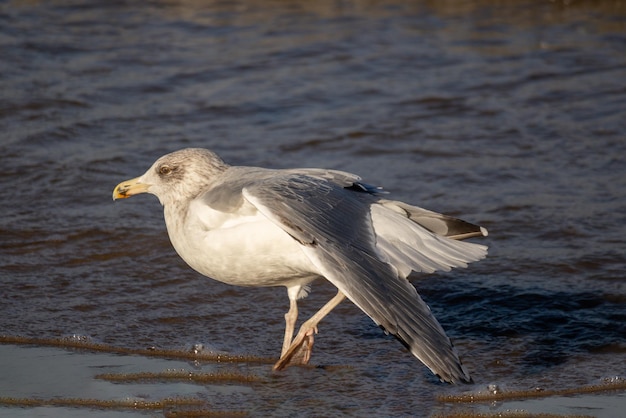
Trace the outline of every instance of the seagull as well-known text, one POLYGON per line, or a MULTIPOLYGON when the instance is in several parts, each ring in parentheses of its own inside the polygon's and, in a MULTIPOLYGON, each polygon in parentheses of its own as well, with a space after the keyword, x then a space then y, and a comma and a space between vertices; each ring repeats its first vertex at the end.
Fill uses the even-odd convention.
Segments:
POLYGON ((387 198, 382 188, 363 183, 359 176, 346 172, 321 168, 275 169, 228 165, 212 151, 199 148, 187 148, 162 156, 142 176, 119 183, 113 191, 113 200, 144 193, 155 194, 164 208, 164 217, 169 237, 176 252, 194 270, 215 280, 232 285, 253 287, 286 286, 290 307, 285 316, 285 331, 280 359, 274 364, 274 370, 308 363, 320 321, 347 297, 387 333, 392 334, 442 381, 452 383, 472 381, 445 331, 407 278, 413 272, 430 273, 463 266, 486 257, 487 246, 459 240, 488 235, 485 228, 451 217, 387 198), (311 282, 320 278, 326 279, 337 288, 337 294, 304 324, 293 338, 298 316, 298 300, 308 296, 311 282))

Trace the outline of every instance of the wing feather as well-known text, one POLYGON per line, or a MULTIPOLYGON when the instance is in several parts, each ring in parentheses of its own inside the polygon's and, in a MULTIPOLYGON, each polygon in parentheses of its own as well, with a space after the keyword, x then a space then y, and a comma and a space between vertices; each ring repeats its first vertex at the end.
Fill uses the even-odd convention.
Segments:
MULTIPOLYGON (((353 192, 325 179, 296 173, 284 173, 249 185, 243 189, 243 196, 263 214, 302 244, 302 249, 323 276, 332 283, 382 328, 396 337, 421 361, 443 380, 451 382, 470 381, 470 377, 460 362, 457 354, 445 332, 415 289, 407 280, 398 275, 398 271, 376 243, 377 239, 370 208, 378 199, 367 193, 353 192)), ((439 260, 431 259, 432 270, 446 264, 444 260, 439 260)), ((407 249, 404 257, 409 258, 416 256, 407 249)))

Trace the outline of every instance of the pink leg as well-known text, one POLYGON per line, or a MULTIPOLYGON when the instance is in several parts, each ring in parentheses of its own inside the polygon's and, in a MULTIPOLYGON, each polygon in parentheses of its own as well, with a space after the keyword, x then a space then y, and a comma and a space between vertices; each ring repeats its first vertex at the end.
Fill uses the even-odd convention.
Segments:
MULTIPOLYGON (((345 299, 345 295, 340 290, 336 295, 308 320, 303 323, 298 333, 286 351, 284 343, 283 347, 283 351, 280 358, 273 368, 273 370, 281 370, 291 365, 298 364, 306 364, 309 362, 314 340, 314 335, 318 332, 317 324, 341 302, 345 299)), ((285 336, 285 342, 287 339, 287 332, 285 336)))

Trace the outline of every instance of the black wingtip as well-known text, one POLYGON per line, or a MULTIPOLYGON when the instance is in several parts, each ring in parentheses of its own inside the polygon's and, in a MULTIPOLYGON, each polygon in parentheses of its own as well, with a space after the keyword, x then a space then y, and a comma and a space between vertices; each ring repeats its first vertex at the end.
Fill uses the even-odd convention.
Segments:
POLYGON ((388 194, 388 192, 383 190, 382 187, 375 186, 360 182, 356 181, 358 182, 353 182, 352 186, 345 187, 345 189, 363 193, 366 193, 374 195, 384 194, 388 194))

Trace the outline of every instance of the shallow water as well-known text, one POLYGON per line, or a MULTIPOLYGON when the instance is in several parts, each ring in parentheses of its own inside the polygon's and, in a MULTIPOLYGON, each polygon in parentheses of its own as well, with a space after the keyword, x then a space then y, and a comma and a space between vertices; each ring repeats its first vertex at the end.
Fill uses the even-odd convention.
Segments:
MULTIPOLYGON (((194 389, 219 409, 244 409, 254 415, 341 416, 424 415, 454 411, 458 406, 436 402, 434 395, 484 389, 491 383, 509 389, 575 387, 626 374, 626 290, 624 285, 626 230, 626 6, 619 1, 533 2, 470 1, 460 5, 428 1, 332 2, 271 1, 259 2, 177 1, 129 2, 13 1, 0 4, 0 149, 4 198, 0 202, 0 334, 50 338, 78 335, 118 347, 186 349, 199 342, 216 351, 274 357, 280 350, 287 300, 285 289, 246 289, 230 287, 200 276, 186 267, 170 247, 157 200, 146 195, 113 204, 110 195, 116 183, 143 173, 160 154, 188 146, 209 147, 233 164, 279 167, 328 167, 354 172, 392 192, 392 197, 487 226, 490 257, 463 270, 415 278, 414 283, 457 346, 477 385, 456 387, 439 384, 431 373, 352 305, 344 302, 321 325, 312 360, 314 364, 349 366, 335 369, 292 369, 273 377, 265 364, 247 366, 270 381, 235 395, 212 397, 211 389, 198 384, 194 389)), ((89 364, 109 362, 106 356, 53 348, 1 345, 3 368, 21 364, 14 377, 0 376, 0 395, 41 397, 91 397, 82 382, 90 382, 89 364), (60 356, 81 373, 58 376, 63 385, 40 384, 40 371, 55 364, 60 356), (36 351, 39 361, 18 362, 36 351)), ((626 407, 623 393, 575 398, 594 409, 560 409, 567 402, 520 401, 511 409, 606 416, 626 407)), ((160 398, 188 392, 163 382, 153 391, 129 385, 101 395, 160 398)), ((309 298, 301 304, 303 318, 311 314, 335 292, 329 284, 316 283, 309 298)), ((510 408, 506 402, 492 406, 463 404, 464 409, 500 412, 510 408)), ((65 413, 55 407, 26 410, 42 417, 65 413)), ((141 355, 122 359, 130 367, 145 367, 141 355)), ((23 409, 0 406, 0 415, 12 416, 23 409)), ((170 367, 165 359, 154 367, 170 367)))

